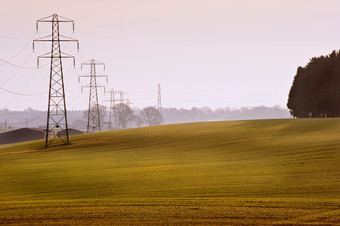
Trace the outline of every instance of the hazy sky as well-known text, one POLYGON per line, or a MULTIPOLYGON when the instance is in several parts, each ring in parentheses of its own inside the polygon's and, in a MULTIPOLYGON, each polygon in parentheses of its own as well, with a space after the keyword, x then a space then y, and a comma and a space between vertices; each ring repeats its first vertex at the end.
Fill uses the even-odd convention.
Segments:
MULTIPOLYGON (((64 70, 67 105, 68 109, 86 109, 88 105, 88 89, 81 93, 81 87, 86 81, 78 82, 78 75, 88 72, 79 70, 81 61, 95 59, 105 63, 109 81, 107 85, 104 79, 97 82, 113 89, 128 91, 132 106, 143 107, 157 104, 157 86, 160 82, 162 89, 162 102, 164 107, 179 107, 190 108, 194 106, 226 107, 286 105, 288 93, 298 66, 305 66, 311 57, 330 54, 332 50, 340 49, 340 1, 336 0, 145 0, 53 0, 0 0, 1 5, 0 10, 0 59, 9 60, 12 64, 34 69, 20 69, 0 62, 0 88, 27 95, 41 94, 33 96, 23 96, 12 94, 0 89, 0 107, 15 110, 29 107, 46 110, 47 106, 49 68, 47 60, 40 63, 46 66, 36 70, 36 55, 50 51, 50 45, 37 44, 34 52, 32 52, 32 40, 50 33, 50 25, 43 24, 39 33, 35 35, 35 26, 36 20, 56 13, 75 21, 75 35, 68 24, 62 24, 61 33, 79 39, 80 45, 80 54, 76 50, 76 45, 70 44, 62 47, 64 52, 75 55, 77 60, 75 70, 69 61, 65 61, 64 70)), ((103 90, 99 90, 100 102, 110 97, 103 95, 103 90)))

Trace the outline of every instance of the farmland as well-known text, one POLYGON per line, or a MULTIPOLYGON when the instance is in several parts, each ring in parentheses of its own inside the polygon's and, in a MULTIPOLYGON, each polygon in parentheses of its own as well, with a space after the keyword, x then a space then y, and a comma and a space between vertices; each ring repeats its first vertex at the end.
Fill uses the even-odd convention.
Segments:
POLYGON ((51 223, 78 224, 233 224, 309 224, 332 225, 340 222, 340 119, 282 119, 280 120, 263 120, 195 123, 158 126, 81 135, 71 137, 71 145, 55 145, 47 150, 43 149, 43 141, 38 141, 0 146, 0 223, 29 224, 47 224, 51 223))

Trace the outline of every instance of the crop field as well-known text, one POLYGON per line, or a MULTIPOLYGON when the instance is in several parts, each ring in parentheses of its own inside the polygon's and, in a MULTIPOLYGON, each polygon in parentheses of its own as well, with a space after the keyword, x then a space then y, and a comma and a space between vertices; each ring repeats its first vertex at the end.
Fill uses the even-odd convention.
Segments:
POLYGON ((71 145, 56 144, 45 151, 43 141, 37 141, 5 145, 0 146, 0 224, 90 224, 157 225, 161 224, 238 225, 266 225, 270 224, 287 225, 340 225, 340 119, 282 119, 278 120, 262 120, 196 123, 159 126, 71 136, 71 145))

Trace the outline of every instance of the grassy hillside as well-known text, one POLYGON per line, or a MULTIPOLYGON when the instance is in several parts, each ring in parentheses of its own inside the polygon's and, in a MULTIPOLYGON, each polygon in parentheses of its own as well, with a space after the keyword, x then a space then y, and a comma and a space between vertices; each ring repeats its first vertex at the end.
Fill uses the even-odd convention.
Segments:
POLYGON ((160 126, 75 136, 71 138, 72 146, 57 145, 45 150, 42 141, 0 146, 0 218, 3 222, 22 223, 32 218, 34 223, 46 223, 58 220, 65 223, 76 222, 91 223, 91 219, 101 219, 105 222, 136 223, 184 223, 226 223, 233 224, 258 222, 263 223, 298 223, 305 222, 325 224, 340 221, 340 141, 340 119, 301 119, 297 120, 266 120, 198 123, 160 126), (27 218, 19 216, 24 207, 33 211, 27 218), (42 215, 36 216, 34 211, 43 207, 42 215), (137 222, 132 221, 130 216, 137 217, 137 222), (54 212, 56 218, 48 218, 54 212), (111 214, 97 216, 102 212, 111 214), (74 219, 65 222, 62 219, 74 219))

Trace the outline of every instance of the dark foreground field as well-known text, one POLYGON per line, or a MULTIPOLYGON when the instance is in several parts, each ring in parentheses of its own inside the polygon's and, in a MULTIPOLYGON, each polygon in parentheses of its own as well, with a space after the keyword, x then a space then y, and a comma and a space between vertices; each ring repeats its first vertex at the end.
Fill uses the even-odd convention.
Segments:
POLYGON ((60 145, 44 150, 42 141, 0 146, 0 224, 197 224, 239 224, 278 224, 335 225, 340 223, 340 119, 307 119, 305 120, 267 120, 199 123, 161 126, 75 136, 71 139, 72 145, 66 146, 60 145))

